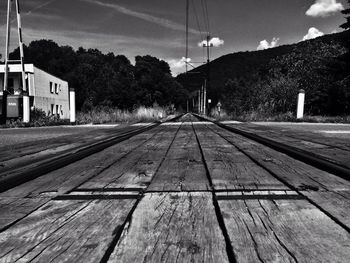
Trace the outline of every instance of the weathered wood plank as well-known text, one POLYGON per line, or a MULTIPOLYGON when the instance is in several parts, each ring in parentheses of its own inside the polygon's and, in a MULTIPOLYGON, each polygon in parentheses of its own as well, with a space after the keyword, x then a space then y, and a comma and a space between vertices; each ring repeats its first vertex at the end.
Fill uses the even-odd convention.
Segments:
POLYGON ((350 234, 327 216, 307 201, 301 200, 240 200, 226 201, 218 201, 224 220, 236 257, 237 262, 316 262, 348 262, 350 255, 350 234))
POLYGON ((150 139, 164 128, 159 127, 131 138, 116 145, 108 148, 103 151, 71 164, 61 169, 52 172, 16 187, 0 194, 0 197, 39 197, 48 193, 59 195, 71 190, 83 183, 92 177, 99 174, 107 168, 117 162, 121 158, 139 147, 150 139))
POLYGON ((165 155, 178 129, 177 127, 167 127, 162 130, 144 144, 137 149, 126 156, 95 177, 83 184, 80 188, 84 189, 95 188, 146 188, 149 184, 165 155))
POLYGON ((49 201, 49 198, 0 198, 0 231, 26 216, 44 204, 49 201))
POLYGON ((174 142, 171 146, 165 159, 156 173, 150 185, 147 189, 147 191, 187 191, 200 190, 204 191, 210 189, 210 184, 207 178, 205 167, 203 163, 201 154, 193 129, 191 125, 186 125, 181 127, 176 136, 174 142))
POLYGON ((231 144, 208 128, 204 126, 196 126, 195 129, 203 151, 204 157, 206 161, 215 190, 227 190, 248 189, 252 190, 257 189, 289 189, 286 186, 275 178, 265 170, 257 165, 248 157, 231 144))
POLYGON ((181 193, 177 194, 161 193, 155 194, 147 194, 138 206, 134 213, 130 224, 122 236, 108 262, 228 262, 224 240, 216 217, 211 194, 207 193, 181 193))
POLYGON ((340 164, 344 166, 350 167, 349 161, 350 159, 350 147, 347 146, 347 140, 341 140, 342 144, 337 140, 328 138, 324 136, 320 137, 315 134, 308 132, 300 132, 288 130, 278 130, 275 128, 252 125, 236 125, 234 128, 257 134, 265 138, 271 139, 275 141, 283 143, 304 150, 311 152, 331 161, 340 164))
POLYGON ((315 194, 309 194, 306 196, 316 203, 326 211, 336 218, 341 222, 349 227, 350 210, 346 208, 349 206, 349 199, 340 194, 341 192, 350 190, 350 182, 334 175, 315 168, 269 148, 260 144, 256 143, 241 136, 231 133, 220 128, 213 127, 213 129, 242 150, 258 162, 261 166, 265 167, 279 178, 295 189, 301 191, 318 192, 315 194), (332 199, 332 205, 328 205, 330 196, 336 196, 336 198, 332 199))
POLYGON ((339 220, 344 224, 350 228, 350 190, 343 191, 302 191, 301 193, 308 198, 313 201, 319 206, 330 214, 335 217, 339 220))
POLYGON ((101 260, 116 234, 125 221, 136 200, 96 200, 94 201, 52 201, 6 231, 0 234, 0 262, 96 262, 101 260))

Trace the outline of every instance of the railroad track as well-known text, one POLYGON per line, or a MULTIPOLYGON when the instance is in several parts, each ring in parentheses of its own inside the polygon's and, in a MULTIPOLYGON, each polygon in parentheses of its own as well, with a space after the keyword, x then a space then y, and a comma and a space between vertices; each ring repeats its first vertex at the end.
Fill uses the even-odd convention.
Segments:
POLYGON ((208 121, 213 123, 220 127, 236 134, 238 134, 262 144, 266 146, 288 155, 296 159, 311 165, 315 167, 341 177, 347 180, 350 180, 350 170, 349 168, 338 163, 331 159, 328 159, 312 152, 303 150, 295 147, 260 136, 256 134, 232 127, 216 121, 211 120, 200 115, 194 114, 194 116, 200 120, 204 121, 208 121))
MULTIPOLYGON (((162 122, 155 122, 155 123, 130 130, 132 131, 122 132, 114 136, 113 135, 94 143, 81 146, 60 154, 57 156, 53 157, 27 165, 4 171, 5 172, 0 173, 0 193, 48 173, 66 166, 89 156, 128 139, 132 137, 152 129, 159 126, 162 122)), ((165 122, 175 121, 181 118, 184 115, 180 115, 165 122)))
POLYGON ((201 118, 202 122, 194 123, 198 116, 188 114, 177 122, 171 122, 143 131, 129 140, 59 169, 0 194, 0 262, 22 261, 59 262, 67 259, 73 262, 161 262, 165 261, 198 262, 272 262, 277 259, 289 262, 346 262, 350 257, 348 246, 350 239, 349 219, 350 197, 350 182, 273 148, 201 118))

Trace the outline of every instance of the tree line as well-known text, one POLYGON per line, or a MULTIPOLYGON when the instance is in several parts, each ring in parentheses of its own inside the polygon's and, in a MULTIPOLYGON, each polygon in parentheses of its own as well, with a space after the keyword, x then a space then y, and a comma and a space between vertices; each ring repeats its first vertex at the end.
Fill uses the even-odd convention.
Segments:
MULTIPOLYGON (((172 76, 170 68, 167 62, 158 59, 148 55, 135 57, 135 66, 123 55, 116 55, 113 53, 104 54, 97 49, 85 49, 81 47, 76 50, 69 46, 60 46, 52 40, 38 40, 30 43, 29 45, 24 47, 25 59, 25 63, 32 63, 37 67, 45 71, 69 82, 69 86, 75 89, 76 93, 77 110, 87 111, 95 107, 105 106, 131 110, 139 106, 151 106, 155 104, 165 107, 171 105, 178 107, 186 104, 188 93, 172 76)), ((10 59, 17 59, 19 56, 19 50, 17 47, 10 55, 10 59)))

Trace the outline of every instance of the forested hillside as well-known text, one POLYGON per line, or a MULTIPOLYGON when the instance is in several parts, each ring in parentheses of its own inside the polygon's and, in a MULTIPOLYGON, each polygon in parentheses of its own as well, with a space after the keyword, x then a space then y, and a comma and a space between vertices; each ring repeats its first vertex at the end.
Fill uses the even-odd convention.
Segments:
MULTIPOLYGON (((268 115, 279 113, 284 113, 295 110, 297 94, 300 89, 305 89, 307 98, 306 103, 306 111, 310 114, 341 115, 350 113, 349 59, 346 54, 349 50, 350 31, 324 36, 319 38, 294 44, 261 51, 233 53, 219 58, 210 63, 210 77, 211 83, 208 93, 215 103, 220 99, 225 109, 234 114, 239 115, 246 112, 256 111, 268 115)), ((176 79, 191 91, 198 89, 206 72, 206 66, 202 66, 190 72, 195 74, 180 75, 176 79)))
MULTIPOLYGON (((156 103, 161 106, 168 106, 172 104, 177 106, 185 104, 188 94, 182 87, 171 75, 169 65, 163 61, 151 56, 136 56, 134 66, 124 55, 116 55, 112 53, 104 54, 96 49, 88 49, 80 48, 75 51, 71 46, 61 46, 50 40, 40 40, 31 42, 28 47, 25 45, 25 62, 34 64, 38 67, 69 82, 70 87, 75 87, 78 110, 86 111, 98 106, 116 107, 120 109, 132 109, 141 105, 146 106, 151 106, 156 103)), ((19 51, 17 48, 9 57, 15 59, 19 57, 19 51)))

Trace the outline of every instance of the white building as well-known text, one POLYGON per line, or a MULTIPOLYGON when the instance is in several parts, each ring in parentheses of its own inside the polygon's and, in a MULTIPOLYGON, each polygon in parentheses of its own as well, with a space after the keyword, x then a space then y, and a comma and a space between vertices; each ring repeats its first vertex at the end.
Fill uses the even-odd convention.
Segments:
MULTIPOLYGON (((31 107, 34 107, 38 109, 42 109, 48 115, 56 115, 63 119, 70 119, 69 98, 69 87, 67 82, 52 75, 36 67, 32 64, 26 64, 25 69, 27 76, 27 85, 29 92, 30 101, 31 107)), ((9 69, 8 90, 11 95, 19 95, 22 88, 21 73, 21 64, 15 64, 13 65, 9 65, 9 69)), ((3 91, 5 67, 4 65, 0 65, 0 91, 3 91)))

